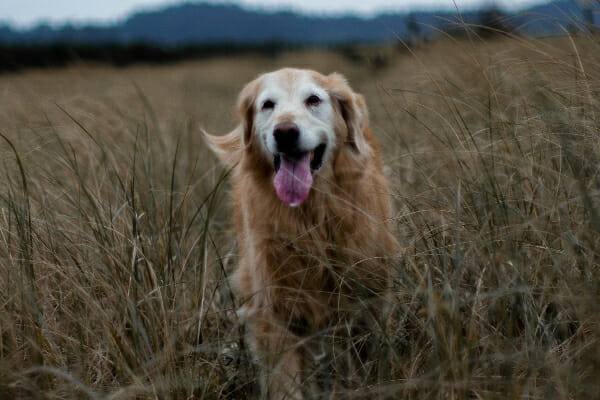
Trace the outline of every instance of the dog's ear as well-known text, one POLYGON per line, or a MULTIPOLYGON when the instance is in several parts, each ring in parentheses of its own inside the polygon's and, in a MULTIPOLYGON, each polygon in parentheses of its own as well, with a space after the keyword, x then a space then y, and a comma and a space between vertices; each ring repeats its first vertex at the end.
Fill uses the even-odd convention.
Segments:
POLYGON ((253 124, 255 109, 255 102, 258 92, 259 84, 258 80, 254 80, 246 85, 242 90, 238 98, 237 105, 238 115, 241 121, 239 125, 228 134, 221 136, 216 136, 210 135, 204 132, 204 136, 209 146, 219 159, 227 165, 232 166, 241 160, 243 149, 249 145, 253 129, 253 124))
POLYGON ((330 94, 339 107, 339 111, 346 125, 348 134, 346 141, 358 155, 363 155, 368 153, 371 149, 366 139, 365 134, 368 124, 368 113, 364 99, 362 95, 356 93, 351 89, 346 80, 341 74, 334 73, 327 76, 327 88, 330 94))
POLYGON ((253 124, 255 112, 255 104, 259 88, 259 79, 255 79, 244 87, 240 93, 237 104, 238 115, 241 120, 241 124, 243 128, 243 143, 246 147, 250 142, 253 129, 253 124))
POLYGON ((209 147, 222 162, 229 167, 233 167, 236 163, 240 161, 243 147, 242 143, 243 127, 241 123, 234 130, 227 134, 222 136, 216 136, 203 132, 206 141, 209 147))

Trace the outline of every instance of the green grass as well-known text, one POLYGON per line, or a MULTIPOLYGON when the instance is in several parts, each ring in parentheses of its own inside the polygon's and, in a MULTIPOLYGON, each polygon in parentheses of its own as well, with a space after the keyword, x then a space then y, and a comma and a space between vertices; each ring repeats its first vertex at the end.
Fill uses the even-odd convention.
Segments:
POLYGON ((226 281, 237 252, 230 227, 227 172, 218 165, 201 140, 200 127, 222 134, 234 126, 234 100, 243 83, 262 71, 288 65, 343 72, 356 90, 365 94, 389 172, 395 204, 394 220, 403 253, 394 258, 396 273, 393 304, 384 325, 374 327, 368 339, 379 362, 378 375, 367 382, 347 369, 328 384, 350 398, 413 399, 436 398, 461 399, 590 399, 600 395, 600 43, 597 36, 545 39, 505 38, 490 42, 442 40, 410 52, 387 49, 361 49, 367 56, 351 61, 336 53, 317 51, 284 54, 274 59, 246 56, 216 59, 164 67, 105 68, 91 65, 0 76, 1 185, 0 193, 0 398, 258 398, 257 371, 250 359, 235 312, 237 302, 226 281), (387 62, 376 69, 369 61, 373 54, 387 62))

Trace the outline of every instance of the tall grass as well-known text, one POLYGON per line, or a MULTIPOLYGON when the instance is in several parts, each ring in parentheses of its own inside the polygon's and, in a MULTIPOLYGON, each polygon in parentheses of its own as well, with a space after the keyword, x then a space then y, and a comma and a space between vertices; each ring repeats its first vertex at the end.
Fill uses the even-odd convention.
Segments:
MULTIPOLYGON (((409 54, 384 53, 391 61, 383 71, 351 63, 336 68, 346 73, 357 90, 365 93, 389 169, 396 209, 394 220, 403 254, 392 256, 396 275, 392 307, 365 338, 378 362, 377 374, 367 380, 325 358, 320 370, 336 371, 326 387, 351 398, 499 398, 546 398, 589 399, 600 395, 600 177, 600 48, 597 36, 536 40, 513 37, 480 44, 477 39, 437 42, 409 54)), ((235 262, 235 244, 228 228, 227 171, 217 166, 199 138, 198 121, 223 130, 234 123, 222 113, 231 107, 240 84, 261 70, 287 65, 307 66, 328 72, 341 62, 335 55, 287 55, 270 62, 252 59, 186 64, 178 67, 113 71, 86 67, 1 77, 4 111, 0 110, 3 184, 0 193, 0 398, 258 398, 257 373, 246 348, 227 276, 235 262)), ((329 335, 316 339, 328 343, 329 335)))
POLYGON ((126 127, 111 139, 102 136, 103 131, 89 129, 84 121, 58 105, 79 135, 67 141, 49 120, 49 130, 35 138, 45 145, 22 165, 20 153, 5 136, 10 147, 3 157, 6 181, 2 195, 2 379, 5 393, 22 397, 70 397, 76 393, 93 397, 108 394, 116 398, 146 396, 155 398, 199 396, 225 389, 229 378, 226 365, 219 361, 219 349, 235 329, 234 322, 227 314, 232 308, 223 265, 217 266, 211 261, 220 258, 222 249, 214 243, 223 240, 210 228, 225 219, 221 208, 224 174, 207 176, 198 166, 205 151, 194 152, 193 131, 187 125, 168 143, 157 133, 156 112, 147 107, 146 117, 126 127), (217 297, 221 308, 215 308, 217 297))
POLYGON ((532 41, 513 37, 509 48, 500 49, 467 42, 451 62, 459 61, 462 71, 428 76, 431 90, 390 87, 389 91, 411 120, 406 129, 422 131, 422 139, 399 150, 399 167, 409 161, 411 182, 397 188, 400 212, 396 220, 406 247, 400 268, 407 276, 400 279, 398 307, 406 322, 399 329, 399 341, 410 359, 398 373, 400 397, 497 398, 592 398, 598 395, 599 318, 600 204, 598 157, 600 148, 599 101, 600 82, 597 38, 532 41))

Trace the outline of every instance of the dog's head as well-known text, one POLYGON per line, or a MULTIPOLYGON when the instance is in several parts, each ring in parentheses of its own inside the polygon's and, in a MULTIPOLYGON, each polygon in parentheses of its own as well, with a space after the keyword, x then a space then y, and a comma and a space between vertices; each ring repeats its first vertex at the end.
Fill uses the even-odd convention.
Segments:
POLYGON ((274 189, 280 200, 292 207, 300 205, 307 199, 314 180, 333 163, 339 152, 350 152, 353 157, 362 157, 371 151, 365 132, 368 116, 362 96, 354 93, 341 75, 333 74, 326 76, 310 70, 284 69, 262 75, 245 86, 239 97, 238 109, 242 122, 226 136, 206 136, 211 147, 220 158, 231 166, 243 160, 244 156, 251 156, 272 172, 274 189))

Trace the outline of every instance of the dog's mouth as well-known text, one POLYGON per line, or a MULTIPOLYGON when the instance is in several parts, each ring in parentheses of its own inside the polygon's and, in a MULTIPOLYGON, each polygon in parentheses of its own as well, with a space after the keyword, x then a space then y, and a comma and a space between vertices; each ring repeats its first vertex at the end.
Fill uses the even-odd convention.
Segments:
POLYGON ((287 154, 279 153, 274 156, 274 167, 276 172, 278 172, 280 168, 281 164, 281 158, 282 156, 290 160, 295 161, 300 160, 306 153, 310 153, 310 169, 315 172, 321 168, 324 154, 327 145, 323 143, 318 146, 314 149, 310 151, 291 154, 287 154))
POLYGON ((309 151, 290 154, 280 153, 274 156, 274 165, 276 173, 274 180, 274 184, 277 194, 281 201, 290 206, 295 207, 300 205, 307 199, 313 180, 312 173, 321 168, 326 147, 325 143, 320 145, 309 151))

